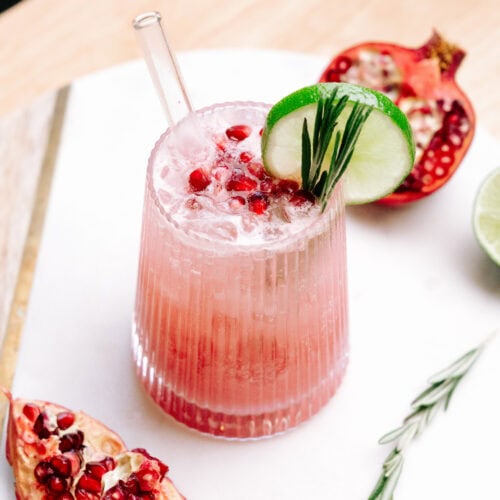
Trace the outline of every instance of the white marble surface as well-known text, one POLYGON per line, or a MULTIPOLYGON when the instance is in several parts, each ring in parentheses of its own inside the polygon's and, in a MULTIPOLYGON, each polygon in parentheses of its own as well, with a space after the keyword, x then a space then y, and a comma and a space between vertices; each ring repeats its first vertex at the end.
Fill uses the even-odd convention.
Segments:
MULTIPOLYGON (((380 435, 400 424, 414 395, 424 387, 425 379, 484 338, 500 324, 500 271, 483 255, 474 240, 470 224, 473 199, 481 179, 499 163, 500 145, 479 129, 471 151, 454 178, 437 195, 397 211, 371 206, 348 209, 348 252, 350 287, 351 362, 341 391, 321 413, 288 435, 258 442, 239 443, 210 439, 179 426, 155 407, 142 392, 133 374, 130 347, 130 318, 133 304, 145 163, 152 144, 163 127, 163 120, 143 64, 137 61, 77 81, 72 90, 14 387, 17 396, 52 400, 94 415, 122 434, 130 447, 142 446, 165 459, 178 486, 190 500, 311 499, 357 500, 367 498, 389 448, 376 445, 380 435)), ((454 397, 450 409, 411 447, 396 496, 400 500, 434 499, 493 500, 500 496, 500 405, 498 396, 500 341, 495 340, 454 397)), ((237 50, 182 54, 181 64, 196 107, 220 100, 252 99, 272 102, 295 88, 315 81, 326 62, 319 58, 289 53, 237 50)), ((12 479, 2 452, 0 463, 0 500, 13 500, 12 479)))

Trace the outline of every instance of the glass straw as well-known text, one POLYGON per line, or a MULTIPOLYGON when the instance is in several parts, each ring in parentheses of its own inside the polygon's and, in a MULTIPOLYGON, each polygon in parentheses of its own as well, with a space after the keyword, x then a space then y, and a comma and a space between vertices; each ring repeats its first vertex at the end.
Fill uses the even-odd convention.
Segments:
POLYGON ((173 126, 183 118, 193 111, 174 54, 170 48, 164 31, 161 24, 161 15, 154 11, 141 14, 134 19, 133 24, 145 58, 149 71, 168 122, 169 126, 173 126))

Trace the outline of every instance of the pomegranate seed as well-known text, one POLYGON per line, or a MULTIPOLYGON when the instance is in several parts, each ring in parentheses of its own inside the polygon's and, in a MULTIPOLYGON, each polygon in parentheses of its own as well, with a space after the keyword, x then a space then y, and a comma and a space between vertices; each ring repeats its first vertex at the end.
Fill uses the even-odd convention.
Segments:
POLYGON ((34 431, 40 439, 46 439, 50 437, 54 432, 50 429, 49 424, 49 418, 47 414, 43 411, 44 412, 40 413, 35 421, 33 429, 34 431))
POLYGON ((245 163, 249 163, 253 158, 253 154, 249 152, 245 151, 244 151, 240 154, 239 158, 241 162, 245 163))
POLYGON ((40 409, 37 405, 30 403, 26 403, 28 404, 25 404, 22 411, 25 416, 31 421, 32 421, 33 423, 40 413, 40 409))
POLYGON ((82 431, 79 430, 74 433, 69 433, 62 436, 59 443, 59 450, 62 452, 77 450, 81 449, 83 447, 84 435, 82 431))
POLYGON ((314 195, 307 191, 303 190, 297 190, 290 199, 290 203, 298 207, 302 206, 306 204, 314 204, 315 200, 314 195))
POLYGON ((197 192, 202 191, 207 188, 211 181, 207 173, 203 169, 199 168, 192 171, 189 176, 189 183, 193 191, 197 192))
POLYGON ((229 199, 228 203, 229 207, 233 210, 237 210, 244 206, 246 202, 244 198, 241 196, 234 196, 229 199))
POLYGON ((156 461, 160 469, 161 478, 163 479, 163 478, 167 473, 169 469, 169 467, 160 460, 157 458, 149 454, 146 449, 140 448, 136 448, 131 451, 134 452, 139 453, 151 460, 156 461))
POLYGON ((61 493, 67 491, 68 487, 68 485, 66 479, 55 476, 51 476, 53 477, 50 477, 47 483, 47 487, 50 492, 55 493, 61 493))
POLYGON ((137 478, 135 473, 132 473, 129 478, 125 481, 123 483, 123 487, 127 493, 134 493, 132 494, 140 493, 140 488, 138 478, 137 478))
POLYGON ((101 497, 100 494, 95 494, 91 492, 81 489, 76 488, 75 495, 76 500, 100 500, 101 497))
POLYGON ((259 136, 262 136, 263 134, 263 129, 262 127, 259 131, 259 136))
POLYGON ((297 182, 293 180, 283 179, 285 180, 280 180, 278 184, 278 191, 282 193, 286 193, 290 194, 296 192, 299 188, 299 186, 297 182))
POLYGON ((42 484, 46 484, 50 477, 54 476, 56 471, 54 469, 48 461, 42 461, 35 467, 34 472, 35 477, 38 482, 42 484))
POLYGON ((109 470, 103 464, 96 462, 90 462, 86 465, 85 469, 85 473, 96 479, 101 480, 102 476, 109 470))
POLYGON ((60 477, 66 478, 71 476, 72 468, 72 464, 71 460, 67 457, 63 455, 57 455, 50 458, 50 463, 60 477))
POLYGON ((225 133, 228 138, 235 141, 241 141, 247 138, 251 133, 251 128, 247 125, 235 125, 228 128, 225 133))
POLYGON ((80 479, 78 483, 77 488, 93 493, 101 493, 101 481, 92 477, 87 474, 83 474, 80 479))
POLYGON ((336 63, 336 66, 340 72, 344 73, 345 72, 350 68, 352 64, 352 60, 345 56, 341 56, 343 57, 339 57, 336 63))
POLYGON ((232 174, 230 178, 226 184, 226 188, 229 192, 230 190, 237 191, 249 191, 254 190, 257 186, 257 182, 244 174, 239 170, 235 169, 232 174))
POLYGON ((61 430, 65 430, 72 426, 75 420, 75 416, 73 413, 69 412, 62 412, 57 415, 57 422, 58 426, 61 430))
POLYGON ((144 469, 136 472, 136 476, 141 492, 150 492, 154 490, 156 482, 160 480, 160 473, 155 470, 144 469))
POLYGON ((104 500, 125 500, 127 499, 127 495, 120 484, 117 484, 106 492, 105 493, 102 498, 104 500))
POLYGON ((114 470, 116 466, 116 462, 115 461, 112 457, 108 456, 107 456, 99 462, 98 463, 102 464, 106 469, 108 471, 114 470))
POLYGON ((266 175, 265 170, 262 164, 257 162, 250 162, 247 168, 250 174, 254 175, 256 177, 260 180, 266 179, 266 175))
POLYGON ((264 193, 276 193, 277 191, 277 186, 270 177, 260 182, 259 186, 259 190, 264 193))
POLYGON ((73 495, 69 492, 65 492, 58 496, 57 495, 57 500, 74 500, 74 499, 73 495))
POLYGON ((248 198, 248 202, 249 210, 257 214, 262 214, 266 211, 269 204, 267 196, 264 193, 256 192, 251 194, 248 198))

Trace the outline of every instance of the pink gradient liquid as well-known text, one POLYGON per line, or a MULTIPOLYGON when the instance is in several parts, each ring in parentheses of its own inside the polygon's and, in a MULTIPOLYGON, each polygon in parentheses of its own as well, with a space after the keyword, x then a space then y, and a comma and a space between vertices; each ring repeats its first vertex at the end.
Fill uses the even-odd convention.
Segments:
POLYGON ((190 132, 189 123, 177 127, 160 138, 150 158, 146 186, 134 330, 134 351, 139 376, 146 390, 162 408, 180 422, 205 433, 230 438, 255 438, 285 431, 312 416, 333 396, 342 378, 348 360, 344 208, 341 189, 337 189, 324 213, 292 184, 271 179, 263 172, 260 160, 260 132, 269 107, 253 103, 230 103, 201 110, 199 118, 209 140, 210 148, 190 132), (230 133, 232 126, 244 124, 244 138, 230 133), (199 169, 207 175, 200 180, 192 171, 199 169))

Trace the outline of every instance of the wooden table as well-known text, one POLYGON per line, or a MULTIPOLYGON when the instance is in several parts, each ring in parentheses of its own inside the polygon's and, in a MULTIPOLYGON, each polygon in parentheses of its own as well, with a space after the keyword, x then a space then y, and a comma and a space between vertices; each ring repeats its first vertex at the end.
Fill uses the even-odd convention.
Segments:
POLYGON ((411 2, 398 0, 334 2, 330 0, 242 0, 238 2, 226 0, 186 2, 179 0, 98 0, 25 0, 0 16, 0 341, 4 343, 0 356, 0 386, 10 385, 41 234, 65 96, 65 92, 56 91, 81 75, 138 57, 138 51, 130 23, 133 17, 142 11, 155 10, 162 12, 172 45, 179 51, 199 48, 240 47, 274 48, 315 53, 329 57, 342 48, 364 40, 389 40, 412 46, 421 45, 435 27, 469 53, 459 73, 460 83, 470 96, 476 108, 479 124, 500 139, 500 57, 500 13, 495 0, 426 0, 411 2))

